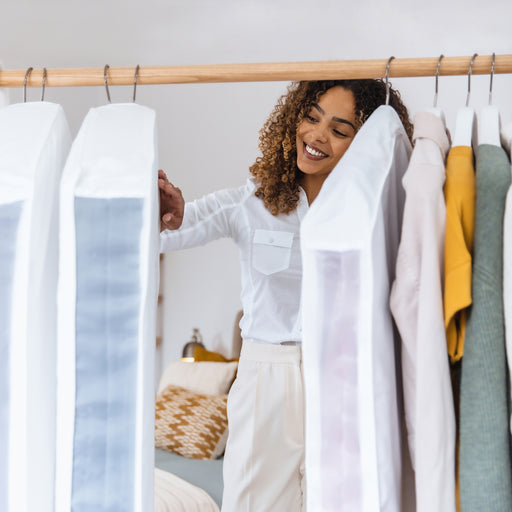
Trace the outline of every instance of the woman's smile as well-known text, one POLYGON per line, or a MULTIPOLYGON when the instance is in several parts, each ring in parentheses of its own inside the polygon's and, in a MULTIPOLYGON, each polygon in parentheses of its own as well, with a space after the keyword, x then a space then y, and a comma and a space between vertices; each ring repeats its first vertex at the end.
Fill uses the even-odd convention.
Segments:
POLYGON ((320 160, 329 156, 318 149, 313 146, 308 144, 304 142, 304 155, 308 158, 312 160, 320 160))

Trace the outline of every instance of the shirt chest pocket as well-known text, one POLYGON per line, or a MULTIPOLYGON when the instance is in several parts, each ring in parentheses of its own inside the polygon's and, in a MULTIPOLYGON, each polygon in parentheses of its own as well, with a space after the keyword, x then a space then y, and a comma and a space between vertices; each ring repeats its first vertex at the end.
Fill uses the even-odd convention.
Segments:
POLYGON ((264 274, 269 275, 286 269, 290 266, 291 249, 293 241, 293 232, 257 229, 254 234, 252 264, 255 269, 264 274))

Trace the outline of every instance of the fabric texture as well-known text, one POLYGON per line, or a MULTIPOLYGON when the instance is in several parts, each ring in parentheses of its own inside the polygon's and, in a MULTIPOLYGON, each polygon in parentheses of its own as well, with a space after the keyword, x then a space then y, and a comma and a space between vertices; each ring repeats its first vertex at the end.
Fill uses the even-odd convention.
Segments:
POLYGON ((401 448, 398 395, 395 361, 395 338, 388 300, 395 267, 404 199, 401 181, 409 161, 411 146, 397 113, 390 106, 381 106, 366 121, 343 157, 328 177, 302 224, 301 231, 303 262, 303 339, 306 401, 306 464, 308 509, 327 511, 351 510, 396 512, 401 506, 401 448))
POLYGON ((472 251, 473 247, 475 204, 475 177, 473 149, 469 146, 458 146, 451 148, 447 158, 446 167, 446 179, 444 190, 446 205, 446 229, 444 259, 444 312, 448 353, 453 364, 463 356, 467 309, 471 304, 472 251))
POLYGON ((241 297, 243 313, 240 325, 244 342, 280 343, 286 341, 301 341, 300 300, 301 274, 302 269, 299 232, 300 223, 308 208, 307 198, 302 188, 297 209, 289 214, 272 215, 264 206, 263 201, 255 196, 255 184, 249 179, 244 186, 234 189, 217 191, 195 201, 186 203, 183 224, 178 230, 166 230, 161 233, 161 252, 198 246, 222 237, 232 238, 239 250, 241 267, 242 283, 241 297))
POLYGON ((405 200, 401 237, 396 266, 396 277, 391 290, 390 306, 402 340, 401 356, 407 437, 415 476, 416 512, 455 512, 455 418, 448 360, 446 356, 446 339, 443 310, 443 265, 446 211, 443 192, 445 177, 445 158, 449 148, 449 139, 443 120, 430 112, 418 112, 414 120, 414 148, 403 181, 405 200))
POLYGON ((163 391, 169 384, 182 387, 191 391, 204 394, 217 395, 227 394, 235 377, 238 365, 237 361, 227 363, 204 361, 189 363, 191 362, 177 361, 171 361, 163 373, 159 383, 158 392, 163 391))
POLYGON ((157 397, 156 401, 155 430, 155 443, 156 447, 168 450, 183 456, 198 459, 215 459, 224 453, 228 433, 227 426, 227 415, 226 411, 227 395, 207 395, 196 393, 178 386, 168 385, 157 397))
POLYGON ((158 293, 158 208, 156 122, 154 111, 134 103, 106 105, 89 111, 73 144, 62 176, 60 194, 60 258, 58 295, 58 377, 57 468, 55 482, 56 512, 82 511, 139 512, 153 509, 154 423, 154 353, 156 333, 156 309, 158 293))
POLYGON ((104 505, 102 493, 106 481, 119 491, 107 501, 109 507, 119 507, 135 484, 135 472, 123 468, 133 468, 135 464, 135 451, 136 409, 138 342, 140 295, 139 291, 140 273, 139 237, 132 235, 141 231, 143 199, 137 198, 111 199, 79 197, 75 200, 76 253, 76 324, 75 353, 76 357, 73 477, 72 485, 75 506, 79 507, 94 504, 100 511, 104 505))
POLYGON ((300 346, 291 346, 243 342, 237 377, 228 397, 228 417, 230 431, 223 465, 224 485, 222 512, 282 511, 299 512, 305 508, 304 489, 304 409, 300 346))
POLYGON ((512 510, 512 482, 510 452, 509 407, 504 332, 503 299, 503 223, 506 194, 511 182, 510 163, 505 152, 500 146, 480 145, 477 149, 476 174, 476 199, 473 276, 472 281, 473 304, 468 315, 462 368, 460 398, 460 487, 461 507, 464 512, 490 510, 497 512, 512 510))

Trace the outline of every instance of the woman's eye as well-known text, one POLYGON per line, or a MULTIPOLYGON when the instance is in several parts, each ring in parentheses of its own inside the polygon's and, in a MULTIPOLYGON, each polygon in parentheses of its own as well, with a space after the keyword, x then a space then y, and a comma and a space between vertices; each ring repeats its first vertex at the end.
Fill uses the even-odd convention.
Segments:
POLYGON ((307 115, 306 118, 308 121, 312 122, 316 122, 316 119, 311 115, 307 115))
POLYGON ((339 131, 335 129, 333 130, 336 135, 342 137, 348 137, 348 135, 339 131))

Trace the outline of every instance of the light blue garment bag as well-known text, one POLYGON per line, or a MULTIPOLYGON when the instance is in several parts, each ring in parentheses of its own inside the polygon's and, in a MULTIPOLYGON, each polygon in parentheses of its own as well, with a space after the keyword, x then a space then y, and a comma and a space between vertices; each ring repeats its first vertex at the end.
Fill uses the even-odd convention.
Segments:
POLYGON ((137 372, 140 293, 140 262, 139 247, 143 200, 135 198, 104 199, 77 197, 75 201, 75 215, 77 258, 76 341, 76 400, 74 442, 72 511, 93 512, 101 510, 130 512, 134 510, 132 498, 135 478, 135 433, 137 372))
POLYGON ((58 434, 61 441, 57 449, 56 512, 142 512, 153 509, 154 439, 154 358, 158 285, 159 239, 155 116, 153 111, 135 104, 112 104, 89 111, 73 144, 63 175, 61 190, 60 257, 58 302, 59 332, 58 401, 59 415, 58 434))

